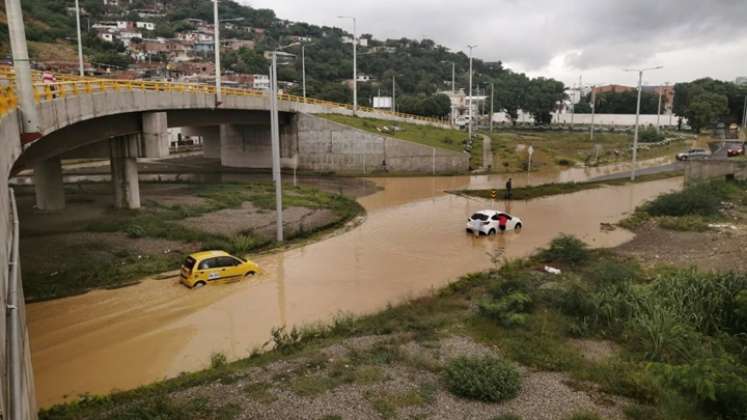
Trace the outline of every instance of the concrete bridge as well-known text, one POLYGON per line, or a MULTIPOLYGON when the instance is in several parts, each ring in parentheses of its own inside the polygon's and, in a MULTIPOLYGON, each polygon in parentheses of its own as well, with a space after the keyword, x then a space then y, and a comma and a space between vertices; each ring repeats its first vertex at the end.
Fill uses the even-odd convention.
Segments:
MULTIPOLYGON (((5 181, 0 183, 0 236, 9 246, 0 247, 0 286, 18 285, 18 291, 0 294, 0 304, 5 304, 8 312, 7 323, 0 326, 0 339, 5 345, 0 348, 0 412, 3 418, 36 418, 33 378, 24 315, 18 250, 17 219, 7 179, 25 169, 33 169, 37 208, 47 211, 63 209, 65 205, 61 158, 110 158, 114 206, 122 208, 139 208, 140 204, 137 157, 159 158, 168 155, 168 127, 183 127, 184 131, 204 137, 204 154, 219 159, 225 167, 270 168, 272 164, 270 136, 270 96, 262 91, 224 88, 221 103, 216 102, 215 88, 211 86, 141 81, 92 80, 73 77, 53 85, 34 84, 34 109, 39 118, 39 133, 31 139, 24 135, 22 116, 13 86, 12 72, 5 71, 5 84, 0 83, 0 175, 5 181), (12 337, 18 338, 18 344, 8 344, 12 337)), ((397 173, 446 173, 465 172, 468 168, 468 155, 461 153, 433 148, 359 130, 321 118, 318 114, 333 113, 353 115, 352 106, 286 95, 279 95, 281 167, 308 171, 368 174, 383 171, 397 173)), ((426 118, 359 107, 357 116, 412 123, 445 126, 441 121, 426 118)))
MULTIPOLYGON (((213 86, 140 81, 78 80, 35 86, 41 138, 24 145, 22 153, 14 163, 11 173, 33 168, 38 209, 55 210, 64 208, 61 158, 110 158, 115 207, 136 208, 140 207, 136 161, 137 157, 158 158, 168 155, 168 127, 182 127, 186 133, 203 137, 205 156, 219 159, 224 167, 271 168, 269 95, 261 91, 241 89, 223 89, 223 102, 217 105, 213 86)), ((377 171, 395 173, 453 173, 466 171, 469 166, 467 154, 434 148, 358 130, 320 118, 315 115, 329 113, 352 115, 352 106, 282 94, 279 98, 281 167, 309 171, 354 174, 369 174, 377 171)), ((359 107, 357 116, 447 127, 438 120, 359 107)))

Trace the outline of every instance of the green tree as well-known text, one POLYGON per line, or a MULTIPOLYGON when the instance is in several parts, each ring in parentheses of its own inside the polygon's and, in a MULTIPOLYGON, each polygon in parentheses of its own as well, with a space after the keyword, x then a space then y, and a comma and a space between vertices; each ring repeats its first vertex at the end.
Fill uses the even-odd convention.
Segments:
POLYGON ((562 82, 546 78, 541 77, 530 80, 528 87, 526 104, 524 110, 532 114, 537 125, 550 123, 552 119, 552 113, 556 106, 557 101, 563 101, 566 97, 565 88, 562 82))
POLYGON ((221 55, 221 61, 223 68, 232 70, 238 73, 247 74, 267 74, 268 70, 269 62, 265 59, 263 55, 254 50, 246 48, 242 48, 236 51, 229 51, 221 55))
POLYGON ((690 125, 696 133, 701 129, 717 121, 729 112, 728 102, 728 98, 724 95, 711 92, 702 92, 691 98, 686 115, 690 125))

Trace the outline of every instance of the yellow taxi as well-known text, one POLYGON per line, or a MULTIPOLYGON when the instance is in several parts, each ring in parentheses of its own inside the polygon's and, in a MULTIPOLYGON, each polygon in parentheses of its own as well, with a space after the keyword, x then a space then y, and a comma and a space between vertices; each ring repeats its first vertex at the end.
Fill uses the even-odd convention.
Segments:
POLYGON ((260 268, 256 263, 233 256, 223 251, 204 251, 191 254, 186 259, 181 268, 181 283, 191 288, 198 288, 210 284, 217 284, 240 280, 246 277, 251 277, 260 272, 260 268))

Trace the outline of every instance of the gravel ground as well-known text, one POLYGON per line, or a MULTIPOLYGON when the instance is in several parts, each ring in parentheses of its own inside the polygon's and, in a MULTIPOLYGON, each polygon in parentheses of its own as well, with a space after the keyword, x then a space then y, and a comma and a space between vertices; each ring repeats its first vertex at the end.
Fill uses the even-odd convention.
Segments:
POLYGON ((726 229, 704 232, 682 232, 663 229, 650 222, 636 229, 636 237, 631 241, 616 248, 617 253, 635 257, 645 265, 652 266, 659 264, 667 264, 685 267, 695 266, 699 269, 705 271, 747 271, 747 261, 744 257, 744 250, 747 246, 747 227, 736 223, 737 230, 726 229))
MULTIPOLYGON (((580 412, 593 412, 604 418, 623 418, 622 409, 628 401, 593 391, 594 387, 584 387, 582 391, 569 385, 571 381, 564 373, 533 371, 521 366, 522 390, 515 399, 502 403, 485 403, 460 398, 448 393, 438 374, 421 361, 427 359, 440 365, 452 357, 496 354, 497 350, 476 342, 467 336, 450 336, 435 340, 419 342, 406 335, 387 336, 367 336, 348 339, 327 347, 311 355, 278 361, 260 368, 252 368, 231 379, 189 389, 174 395, 174 399, 183 401, 200 396, 210 398, 210 404, 219 407, 230 404, 238 408, 238 419, 320 419, 326 416, 338 416, 343 419, 419 418, 438 419, 488 419, 504 414, 514 414, 524 419, 559 420, 580 412), (397 350, 402 358, 390 364, 355 364, 350 355, 382 346, 397 350), (314 390, 315 380, 333 377, 333 365, 339 371, 352 373, 371 372, 366 380, 357 379, 314 390), (312 381, 306 392, 300 392, 296 385, 297 381, 312 381)), ((586 347, 592 348, 608 346, 598 343, 585 343, 586 347)))
MULTIPOLYGON (((264 236, 273 236, 275 229, 275 212, 259 209, 249 202, 243 202, 240 208, 229 208, 195 217, 184 219, 176 223, 187 227, 228 236, 232 236, 245 231, 251 231, 264 236)), ((312 209, 301 207, 291 207, 283 210, 283 218, 287 233, 292 234, 301 229, 310 230, 326 225, 338 219, 333 211, 326 209, 312 209)))

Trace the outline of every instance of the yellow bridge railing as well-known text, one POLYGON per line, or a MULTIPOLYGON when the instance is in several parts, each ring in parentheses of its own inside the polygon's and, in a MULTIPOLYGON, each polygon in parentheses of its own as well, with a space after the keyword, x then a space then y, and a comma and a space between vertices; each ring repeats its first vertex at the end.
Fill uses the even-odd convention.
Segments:
MULTIPOLYGON (((34 97, 37 103, 48 101, 58 98, 103 92, 115 91, 131 91, 135 90, 180 93, 193 93, 216 94, 215 85, 136 80, 99 79, 69 75, 56 75, 58 81, 54 83, 41 83, 41 72, 35 71, 31 73, 34 81, 34 97)), ((5 86, 0 85, 0 116, 17 106, 17 99, 13 89, 15 77, 12 67, 0 66, 0 81, 5 81, 5 86)), ((353 110, 352 104, 346 104, 299 96, 284 94, 278 96, 279 100, 297 103, 317 105, 332 109, 340 109, 353 110)), ((359 106, 357 110, 361 112, 392 116, 408 120, 422 121, 437 124, 446 124, 442 120, 426 117, 359 106)), ((246 96, 261 97, 267 95, 266 91, 253 89, 222 87, 222 96, 246 96)))

